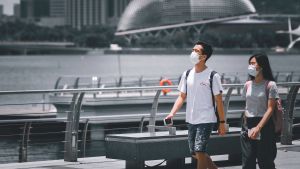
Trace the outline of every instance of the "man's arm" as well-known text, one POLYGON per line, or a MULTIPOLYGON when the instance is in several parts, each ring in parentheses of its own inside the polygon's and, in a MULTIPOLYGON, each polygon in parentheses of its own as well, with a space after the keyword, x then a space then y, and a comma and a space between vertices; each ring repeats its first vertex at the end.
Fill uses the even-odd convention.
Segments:
POLYGON ((220 123, 221 121, 218 131, 220 135, 225 135, 226 133, 225 118, 224 107, 222 99, 222 94, 219 94, 215 96, 215 98, 217 106, 218 111, 216 112, 218 112, 220 123))
POLYGON ((166 119, 173 118, 174 116, 182 106, 186 98, 186 93, 183 93, 181 91, 177 99, 174 104, 172 109, 168 116, 167 115, 166 119))

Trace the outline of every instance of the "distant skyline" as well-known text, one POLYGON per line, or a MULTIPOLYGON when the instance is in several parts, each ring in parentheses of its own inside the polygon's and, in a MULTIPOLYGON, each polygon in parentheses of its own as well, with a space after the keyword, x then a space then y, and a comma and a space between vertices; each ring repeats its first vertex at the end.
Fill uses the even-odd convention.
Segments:
POLYGON ((20 0, 0 0, 0 5, 3 5, 4 10, 4 14, 9 15, 13 15, 13 8, 14 4, 16 4, 20 3, 20 0))

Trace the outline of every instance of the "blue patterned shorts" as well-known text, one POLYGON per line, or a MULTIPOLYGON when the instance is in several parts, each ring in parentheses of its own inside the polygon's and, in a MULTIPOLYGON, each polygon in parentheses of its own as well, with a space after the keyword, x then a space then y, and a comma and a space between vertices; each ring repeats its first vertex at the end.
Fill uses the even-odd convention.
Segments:
POLYGON ((212 131, 215 124, 216 123, 205 123, 201 124, 195 124, 197 125, 192 124, 188 124, 188 139, 190 151, 191 154, 193 154, 196 152, 205 152, 207 151, 207 147, 208 141, 210 137, 212 131))

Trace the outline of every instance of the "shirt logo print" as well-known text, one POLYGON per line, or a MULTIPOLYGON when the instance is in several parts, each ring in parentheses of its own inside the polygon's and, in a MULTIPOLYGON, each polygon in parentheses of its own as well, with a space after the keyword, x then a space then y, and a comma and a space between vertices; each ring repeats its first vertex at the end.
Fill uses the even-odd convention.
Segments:
POLYGON ((200 82, 200 86, 208 86, 209 84, 205 82, 200 82))

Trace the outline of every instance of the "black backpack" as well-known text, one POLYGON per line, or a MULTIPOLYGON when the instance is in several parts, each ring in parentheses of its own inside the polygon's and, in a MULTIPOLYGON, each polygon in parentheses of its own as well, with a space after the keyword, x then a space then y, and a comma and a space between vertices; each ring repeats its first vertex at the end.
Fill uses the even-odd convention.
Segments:
MULTIPOLYGON (((216 119, 217 117, 217 122, 213 129, 213 131, 217 131, 219 127, 220 123, 219 116, 215 102, 215 100, 212 87, 213 83, 213 78, 214 76, 217 72, 213 70, 210 75, 209 82, 210 80, 210 87, 212 96, 213 106, 215 111, 216 119)), ((192 69, 190 69, 186 71, 186 75, 185 77, 186 83, 187 83, 187 79, 189 74, 191 70, 192 69)), ((186 85, 186 94, 187 92, 187 84, 186 85)))

